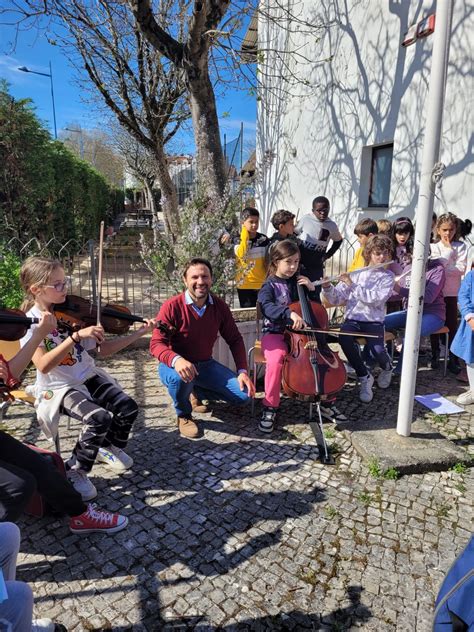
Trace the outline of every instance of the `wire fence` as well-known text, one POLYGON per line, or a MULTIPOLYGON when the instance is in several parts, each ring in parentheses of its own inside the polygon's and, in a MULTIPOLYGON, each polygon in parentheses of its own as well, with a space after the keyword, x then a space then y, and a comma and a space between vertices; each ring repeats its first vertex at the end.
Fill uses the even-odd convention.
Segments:
MULTIPOLYGON (((123 244, 113 238, 105 243, 103 258, 103 280, 101 292, 103 303, 112 303, 126 306, 135 314, 148 317, 156 314, 162 302, 174 293, 173 289, 165 283, 159 283, 154 275, 146 266, 141 257, 136 240, 123 244)), ((71 293, 96 302, 97 296, 98 243, 95 239, 79 245, 75 239, 62 244, 53 238, 43 245, 37 238, 22 244, 16 237, 6 243, 7 250, 14 252, 22 261, 32 255, 54 257, 60 260, 71 282, 71 293)), ((356 244, 344 240, 342 246, 335 256, 326 262, 325 275, 332 276, 347 270, 354 256, 356 244)), ((233 287, 229 302, 230 307, 239 307, 234 282, 230 281, 233 287)))

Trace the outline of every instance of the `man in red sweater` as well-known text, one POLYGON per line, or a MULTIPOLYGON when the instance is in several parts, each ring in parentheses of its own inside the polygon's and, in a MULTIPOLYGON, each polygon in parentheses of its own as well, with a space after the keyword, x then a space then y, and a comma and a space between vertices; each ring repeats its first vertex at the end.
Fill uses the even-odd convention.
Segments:
POLYGON ((200 437, 199 429, 191 414, 192 410, 190 396, 193 391, 199 399, 222 399, 234 404, 245 404, 256 392, 247 372, 247 363, 245 346, 229 308, 223 300, 210 292, 212 281, 212 267, 207 259, 193 258, 185 265, 183 279, 186 291, 170 298, 162 306, 156 318, 171 328, 173 333, 167 334, 155 328, 150 345, 150 351, 159 361, 158 373, 163 384, 167 387, 176 411, 178 426, 181 436, 188 438, 200 437), (219 333, 229 346, 237 368, 237 375, 228 368, 212 359, 212 349, 219 333))

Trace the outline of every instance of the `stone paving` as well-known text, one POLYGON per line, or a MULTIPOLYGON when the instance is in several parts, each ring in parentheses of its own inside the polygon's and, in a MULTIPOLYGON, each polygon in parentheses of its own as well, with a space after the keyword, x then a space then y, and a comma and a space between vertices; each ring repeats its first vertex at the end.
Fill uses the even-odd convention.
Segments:
MULTIPOLYGON (((168 397, 158 381, 154 363, 145 350, 132 350, 108 361, 107 368, 140 403, 141 411, 128 449, 136 461, 133 469, 119 476, 102 466, 95 466, 92 480, 99 490, 99 505, 129 515, 130 527, 114 536, 70 534, 66 519, 25 517, 21 522, 23 536, 18 577, 31 583, 36 596, 35 615, 48 616, 65 625, 69 631, 113 630, 156 631, 186 630, 211 631, 329 630, 430 631, 434 599, 447 568, 469 540, 473 515, 473 469, 412 475, 394 480, 381 476, 376 463, 364 464, 342 432, 328 423, 325 434, 338 455, 336 466, 321 466, 311 431, 305 422, 308 406, 284 399, 277 429, 271 437, 259 435, 249 411, 216 404, 211 414, 201 415, 206 435, 198 442, 179 438, 168 397)), ((376 394, 372 404, 360 405, 350 384, 341 394, 339 407, 352 418, 394 415, 397 403, 397 387, 376 394)), ((474 415, 473 406, 465 414, 438 418, 417 406, 416 413, 430 419, 438 430, 473 453, 472 427, 474 415)), ((44 446, 32 414, 19 407, 11 407, 7 422, 15 434, 44 446)), ((418 392, 441 391, 455 397, 463 388, 458 382, 422 368, 418 392)), ((62 447, 66 454, 79 430, 76 422, 68 429, 63 418, 62 447)))

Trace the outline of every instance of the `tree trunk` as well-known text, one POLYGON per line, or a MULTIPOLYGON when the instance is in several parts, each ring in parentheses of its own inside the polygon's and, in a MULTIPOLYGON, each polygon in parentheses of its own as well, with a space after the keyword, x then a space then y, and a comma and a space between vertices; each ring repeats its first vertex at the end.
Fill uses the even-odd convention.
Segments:
POLYGON ((154 178, 145 178, 143 182, 145 189, 148 205, 151 211, 152 215, 153 242, 155 246, 158 241, 159 233, 159 218, 158 214, 159 208, 156 201, 153 190, 154 186, 154 178))
POLYGON ((165 229, 165 233, 170 236, 174 243, 179 233, 180 225, 180 221, 178 209, 178 200, 175 187, 170 176, 168 162, 162 146, 156 145, 154 149, 154 155, 156 162, 156 174, 161 190, 161 203, 163 211, 165 229))
POLYGON ((220 195, 224 193, 227 181, 227 176, 220 136, 219 124, 214 92, 206 67, 196 71, 194 67, 191 72, 187 68, 187 80, 190 96, 189 102, 192 115, 193 128, 197 154, 197 169, 199 177, 202 182, 209 183, 214 190, 220 195))

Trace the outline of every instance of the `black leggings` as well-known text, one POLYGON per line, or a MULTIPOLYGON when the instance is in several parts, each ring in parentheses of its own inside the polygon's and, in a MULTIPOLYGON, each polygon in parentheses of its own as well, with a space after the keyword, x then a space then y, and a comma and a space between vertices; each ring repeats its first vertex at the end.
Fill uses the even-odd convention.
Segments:
POLYGON ((118 387, 102 376, 95 375, 84 383, 92 399, 87 399, 82 392, 75 390, 69 391, 65 396, 62 403, 62 410, 70 416, 82 422, 83 426, 78 440, 75 446, 71 457, 66 464, 67 468, 78 467, 87 472, 91 470, 100 447, 106 447, 113 445, 123 449, 126 447, 130 432, 138 413, 138 407, 135 401, 127 395, 118 387))

